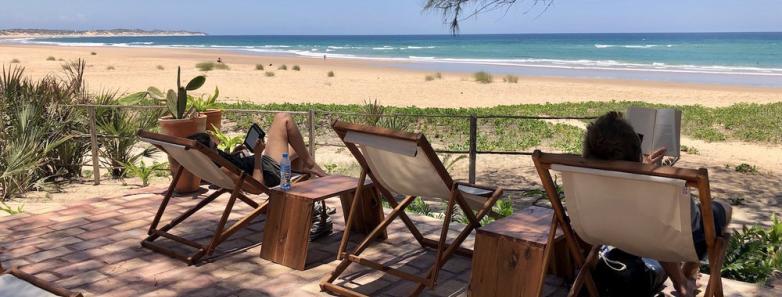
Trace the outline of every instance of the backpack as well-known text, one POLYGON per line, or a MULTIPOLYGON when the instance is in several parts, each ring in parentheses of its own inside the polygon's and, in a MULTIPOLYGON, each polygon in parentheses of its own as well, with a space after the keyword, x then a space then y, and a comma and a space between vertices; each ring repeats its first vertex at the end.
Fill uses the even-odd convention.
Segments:
POLYGON ((599 250, 598 261, 593 273, 593 277, 601 296, 621 297, 628 296, 650 297, 655 296, 660 293, 667 276, 659 262, 653 259, 643 258, 629 254, 614 247, 608 246, 604 246, 599 250))

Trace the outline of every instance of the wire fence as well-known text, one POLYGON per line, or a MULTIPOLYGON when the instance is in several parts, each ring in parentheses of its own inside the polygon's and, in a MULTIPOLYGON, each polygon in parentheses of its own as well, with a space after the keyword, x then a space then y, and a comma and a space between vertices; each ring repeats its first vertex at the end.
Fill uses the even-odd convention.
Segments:
MULTIPOLYGON (((467 174, 469 183, 476 183, 476 165, 478 155, 531 155, 532 151, 516 151, 478 150, 478 139, 481 133, 478 127, 478 120, 502 119, 507 120, 591 120, 597 118, 592 116, 533 116, 511 115, 441 115, 419 114, 385 114, 379 115, 375 114, 318 110, 312 109, 305 111, 234 109, 222 109, 224 121, 227 115, 233 114, 254 115, 262 116, 284 112, 300 117, 305 117, 303 133, 307 143, 310 155, 316 158, 316 146, 331 146, 344 147, 343 143, 318 142, 316 130, 323 120, 346 117, 360 118, 359 117, 402 118, 431 119, 451 119, 465 122, 468 129, 467 138, 467 149, 462 150, 456 149, 436 149, 437 153, 452 154, 464 154, 468 156, 468 170, 467 174)), ((166 110, 166 106, 136 105, 106 105, 84 104, 73 106, 86 109, 89 117, 89 133, 75 136, 77 138, 89 138, 91 152, 94 184, 98 185, 101 181, 100 167, 99 138, 117 138, 118 136, 97 133, 96 110, 100 108, 134 109, 143 110, 155 109, 166 110)))

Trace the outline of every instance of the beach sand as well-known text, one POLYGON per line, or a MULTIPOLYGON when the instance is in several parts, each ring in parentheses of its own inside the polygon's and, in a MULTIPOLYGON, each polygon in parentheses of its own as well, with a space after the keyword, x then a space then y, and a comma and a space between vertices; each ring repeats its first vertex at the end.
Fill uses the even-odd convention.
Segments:
POLYGON ((474 81, 469 73, 442 73, 442 79, 426 81, 425 76, 433 73, 407 69, 391 62, 282 56, 265 56, 217 50, 189 49, 88 47, 1 44, 0 49, 0 63, 7 65, 13 59, 18 59, 29 76, 36 77, 58 72, 63 61, 46 61, 49 56, 68 61, 83 57, 87 62, 86 80, 91 91, 116 90, 123 92, 133 92, 143 90, 150 86, 166 89, 174 87, 176 66, 181 66, 184 79, 203 73, 194 68, 198 62, 222 60, 231 69, 209 71, 206 86, 199 91, 210 92, 218 85, 223 101, 250 101, 258 103, 300 103, 307 102, 348 104, 377 99, 383 105, 431 107, 479 107, 529 103, 632 100, 671 104, 700 104, 706 106, 724 106, 739 102, 765 103, 782 101, 782 88, 777 88, 684 84, 644 81, 560 78, 520 76, 517 84, 503 83, 500 75, 495 75, 493 84, 481 84, 474 81), (254 70, 256 63, 264 65, 265 71, 254 70), (300 65, 301 71, 290 70, 293 65, 300 65), (288 71, 276 69, 283 64, 287 65, 288 71), (273 77, 266 77, 267 70, 275 73, 273 77), (334 71, 335 77, 327 77, 328 71, 334 71))

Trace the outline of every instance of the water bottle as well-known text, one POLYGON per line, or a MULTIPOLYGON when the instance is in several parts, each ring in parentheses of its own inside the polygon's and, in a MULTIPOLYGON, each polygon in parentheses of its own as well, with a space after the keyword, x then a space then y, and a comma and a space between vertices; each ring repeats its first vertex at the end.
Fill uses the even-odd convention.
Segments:
POLYGON ((280 188, 284 191, 290 190, 291 186, 291 164, 287 152, 282 154, 282 158, 280 162, 280 188))

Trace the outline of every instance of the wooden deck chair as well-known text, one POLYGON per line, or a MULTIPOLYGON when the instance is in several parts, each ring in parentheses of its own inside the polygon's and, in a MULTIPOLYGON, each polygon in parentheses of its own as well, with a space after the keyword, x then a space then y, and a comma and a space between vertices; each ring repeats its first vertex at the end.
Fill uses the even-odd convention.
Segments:
POLYGON ((252 221, 256 217, 266 211, 267 205, 266 201, 260 204, 247 197, 243 192, 255 194, 268 193, 269 189, 264 185, 250 176, 233 164, 218 155, 214 149, 208 148, 193 140, 139 130, 138 135, 140 140, 153 144, 173 158, 181 165, 175 174, 169 187, 148 231, 148 237, 141 242, 142 246, 184 261, 191 265, 203 257, 212 255, 219 244, 252 221), (193 207, 183 213, 164 226, 158 229, 161 218, 174 192, 174 187, 181 175, 182 168, 218 187, 217 191, 206 197, 193 207), (212 202, 224 193, 230 193, 230 197, 222 214, 210 242, 206 245, 169 233, 169 231, 208 204, 212 202), (230 226, 225 226, 237 199, 255 209, 230 226), (160 237, 164 237, 195 249, 194 253, 187 255, 162 246, 153 241, 160 237))
POLYGON ((706 169, 699 170, 670 167, 660 167, 635 162, 587 160, 579 156, 562 154, 546 154, 536 150, 533 154, 533 160, 557 217, 555 224, 562 228, 572 254, 581 267, 568 296, 576 296, 585 282, 591 296, 598 296, 590 272, 597 260, 600 246, 611 245, 634 255, 670 262, 699 262, 692 237, 690 196, 687 186, 697 188, 706 240, 710 270, 710 277, 704 296, 723 296, 720 273, 729 235, 722 234, 722 230, 715 230, 712 212, 708 173, 706 169), (564 209, 555 185, 551 177, 550 169, 561 174, 567 205, 567 213, 564 209), (579 239, 592 246, 585 261, 578 245, 579 239))
MULTIPOLYGON (((336 121, 332 124, 333 128, 359 163, 362 169, 358 183, 357 196, 362 189, 367 176, 373 181, 379 197, 385 197, 393 209, 385 219, 350 253, 344 253, 350 232, 344 232, 338 254, 343 260, 332 273, 321 280, 321 288, 330 292, 347 296, 362 296, 360 293, 333 283, 348 267, 351 263, 357 263, 419 284, 411 295, 417 295, 426 287, 435 287, 439 270, 454 253, 471 255, 472 251, 461 247, 462 243, 475 228, 480 227, 480 220, 491 211, 493 206, 502 193, 502 189, 454 182, 425 136, 419 133, 408 133, 382 128, 359 125, 336 121), (361 257, 361 253, 367 248, 370 242, 383 232, 392 221, 399 217, 420 245, 425 248, 434 248, 437 252, 436 259, 425 276, 414 275, 361 257), (441 199, 448 203, 439 239, 435 240, 425 238, 404 211, 418 196, 441 199), (449 245, 446 241, 450 222, 456 205, 461 209, 469 221, 467 225, 449 245), (405 196, 400 202, 395 201, 394 194, 405 196)), ((357 207, 353 206, 348 216, 346 230, 350 230, 357 207)), ((354 205, 359 199, 353 199, 354 205)))
POLYGON ((31 275, 24 272, 15 267, 5 271, 0 263, 0 296, 33 297, 52 297, 56 296, 69 297, 83 297, 81 293, 72 292, 62 287, 52 284, 52 283, 31 275))

